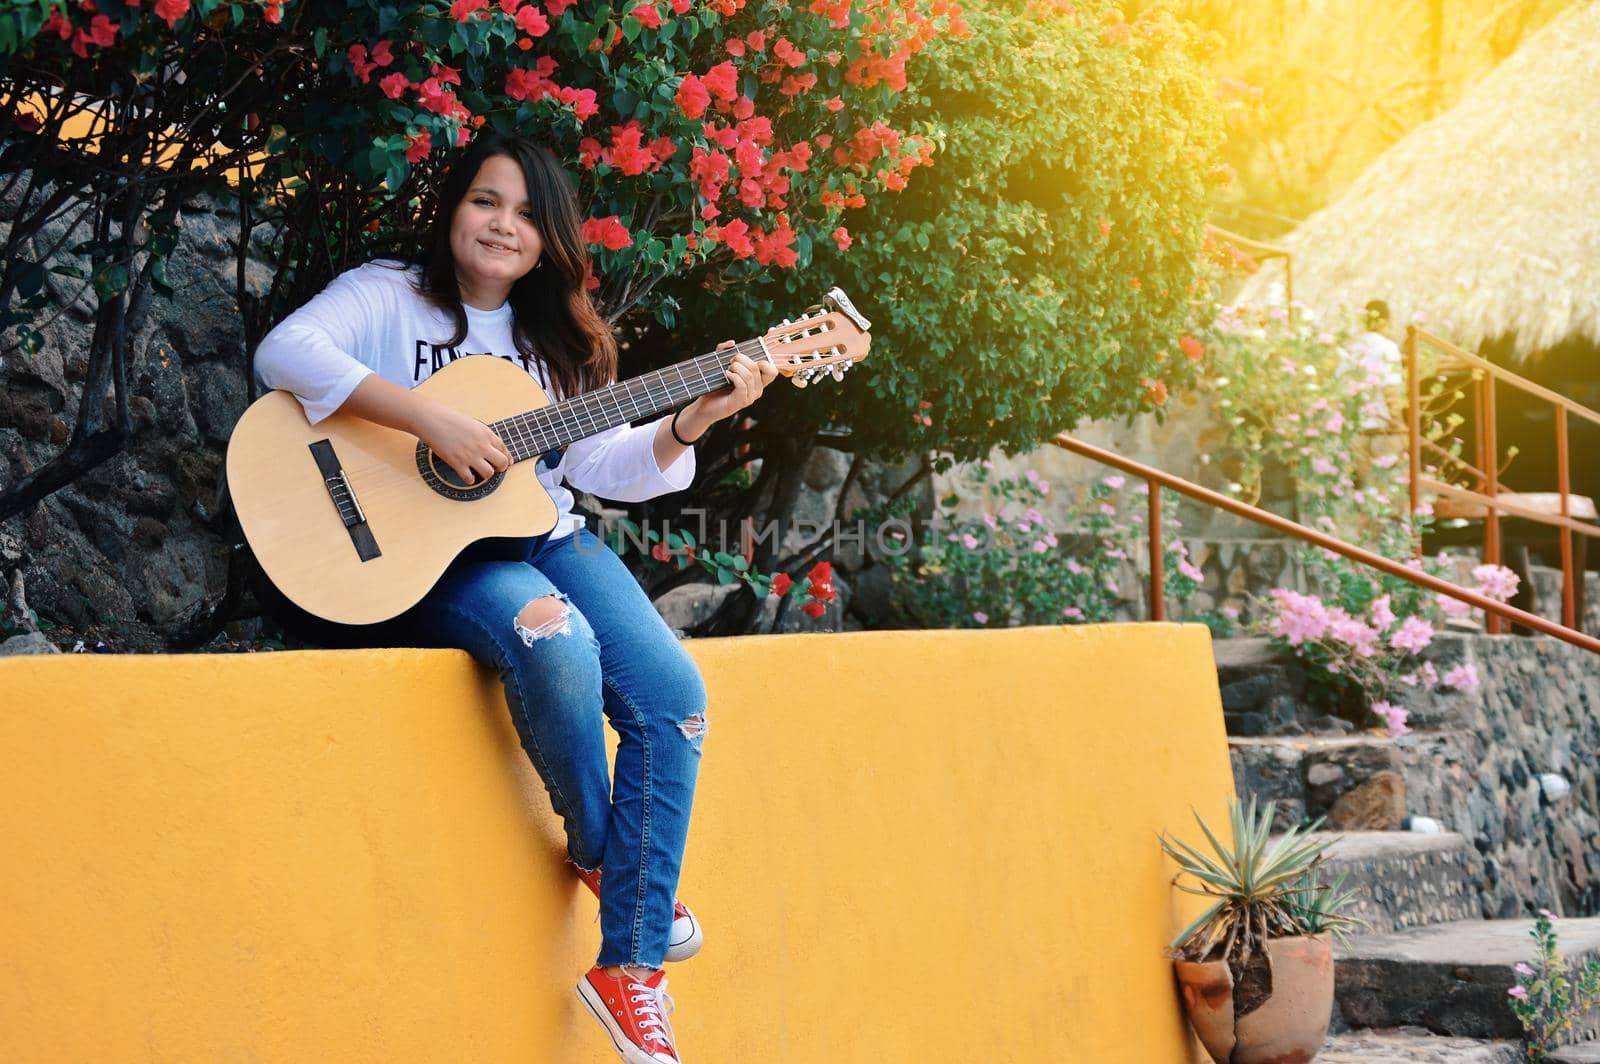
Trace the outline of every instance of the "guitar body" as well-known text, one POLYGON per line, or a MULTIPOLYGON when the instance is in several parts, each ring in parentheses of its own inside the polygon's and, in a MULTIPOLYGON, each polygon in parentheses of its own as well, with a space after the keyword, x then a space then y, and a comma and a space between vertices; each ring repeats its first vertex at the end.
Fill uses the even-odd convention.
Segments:
MULTIPOLYGON (((463 549, 484 538, 535 536, 552 530, 558 517, 554 502, 538 481, 535 461, 516 462, 477 498, 460 498, 431 486, 419 462, 417 437, 338 412, 312 427, 295 397, 281 390, 262 397, 243 414, 230 440, 226 469, 229 489, 244 532, 266 574, 284 595, 310 613, 343 624, 366 624, 391 619, 421 599, 463 549), (337 469, 344 474, 330 487, 325 472, 337 469)), ((467 356, 442 368, 417 387, 419 391, 488 424, 550 404, 539 384, 519 365, 493 356, 467 356)), ((430 473, 450 474, 442 463, 433 463, 430 473)))

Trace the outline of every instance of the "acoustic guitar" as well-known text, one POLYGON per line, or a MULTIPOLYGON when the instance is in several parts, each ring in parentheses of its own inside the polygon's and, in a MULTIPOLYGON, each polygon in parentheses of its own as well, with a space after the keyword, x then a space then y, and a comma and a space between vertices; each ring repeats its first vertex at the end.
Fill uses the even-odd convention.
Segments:
POLYGON ((230 439, 226 461, 227 481, 244 534, 268 578, 285 596, 308 613, 342 624, 376 623, 398 615, 421 599, 462 551, 484 538, 533 537, 554 528, 556 507, 537 479, 535 464, 541 456, 618 425, 648 419, 727 385, 725 373, 736 352, 771 363, 800 387, 826 375, 841 380, 846 370, 868 353, 870 324, 835 287, 820 305, 756 338, 554 404, 520 364, 492 356, 464 356, 433 373, 417 389, 487 424, 502 439, 514 461, 508 469, 480 482, 466 483, 415 436, 339 412, 312 427, 294 395, 281 390, 265 395, 245 410, 230 439))

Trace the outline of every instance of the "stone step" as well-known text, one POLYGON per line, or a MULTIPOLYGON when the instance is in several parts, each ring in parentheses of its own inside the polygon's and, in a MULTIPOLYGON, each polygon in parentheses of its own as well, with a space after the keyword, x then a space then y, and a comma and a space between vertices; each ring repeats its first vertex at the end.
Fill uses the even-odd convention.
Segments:
MULTIPOLYGON (((1354 938, 1336 947, 1336 999, 1343 1018, 1352 1027, 1383 1028, 1419 1026, 1442 1035, 1486 1039, 1520 1038, 1521 1026, 1508 1005, 1506 991, 1516 983, 1513 965, 1533 959, 1532 920, 1459 921, 1354 938)), ((1580 964, 1600 957, 1600 918, 1561 919, 1556 926, 1561 952, 1571 963, 1580 964)), ((1578 1018, 1571 1042, 1600 1037, 1599 1007, 1578 1018)))
POLYGON ((1437 1036, 1422 1028, 1401 1028, 1393 1030, 1371 1030, 1351 1031, 1331 1036, 1315 1059, 1318 1064, 1518 1064, 1523 1060, 1519 1042, 1504 1040, 1491 1041, 1437 1036))
POLYGON ((1483 875, 1483 859, 1463 835, 1452 833, 1372 832, 1318 833, 1311 837, 1333 840, 1323 863, 1325 883, 1344 875, 1344 888, 1357 890, 1357 902, 1345 912, 1367 924, 1366 934, 1381 934, 1412 927, 1479 918, 1484 916, 1475 883, 1483 875))
POLYGON ((1600 1064, 1600 1042, 1590 1041, 1582 1044, 1564 1047, 1553 1052, 1546 1058, 1547 1064, 1600 1064))

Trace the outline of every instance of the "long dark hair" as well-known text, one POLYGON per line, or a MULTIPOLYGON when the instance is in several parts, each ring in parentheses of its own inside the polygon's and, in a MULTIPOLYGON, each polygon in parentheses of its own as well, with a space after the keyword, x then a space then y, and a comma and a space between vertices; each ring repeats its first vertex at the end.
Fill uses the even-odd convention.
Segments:
POLYGON ((612 330, 596 310, 586 288, 590 264, 573 187, 564 169, 550 151, 524 138, 487 131, 477 135, 451 167, 436 196, 419 288, 426 299, 452 316, 456 332, 447 345, 456 346, 465 339, 468 329, 450 247, 450 231, 454 214, 486 159, 501 155, 516 162, 524 175, 530 210, 544 246, 538 265, 514 283, 508 298, 513 311, 513 339, 520 355, 542 358, 554 386, 565 398, 614 382, 617 371, 617 346, 612 330))

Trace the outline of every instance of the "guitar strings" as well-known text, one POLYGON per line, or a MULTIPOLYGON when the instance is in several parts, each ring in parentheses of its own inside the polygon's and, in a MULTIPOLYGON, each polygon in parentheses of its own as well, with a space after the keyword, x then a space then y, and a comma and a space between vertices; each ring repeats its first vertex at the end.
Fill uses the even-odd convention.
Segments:
POLYGON ((738 352, 757 358, 765 355, 759 337, 699 356, 692 359, 488 425, 506 443, 516 462, 536 456, 620 424, 649 417, 686 400, 717 390, 726 384, 725 372, 738 352), (679 381, 673 383, 668 374, 675 374, 679 381), (685 376, 686 367, 693 375, 685 376))

